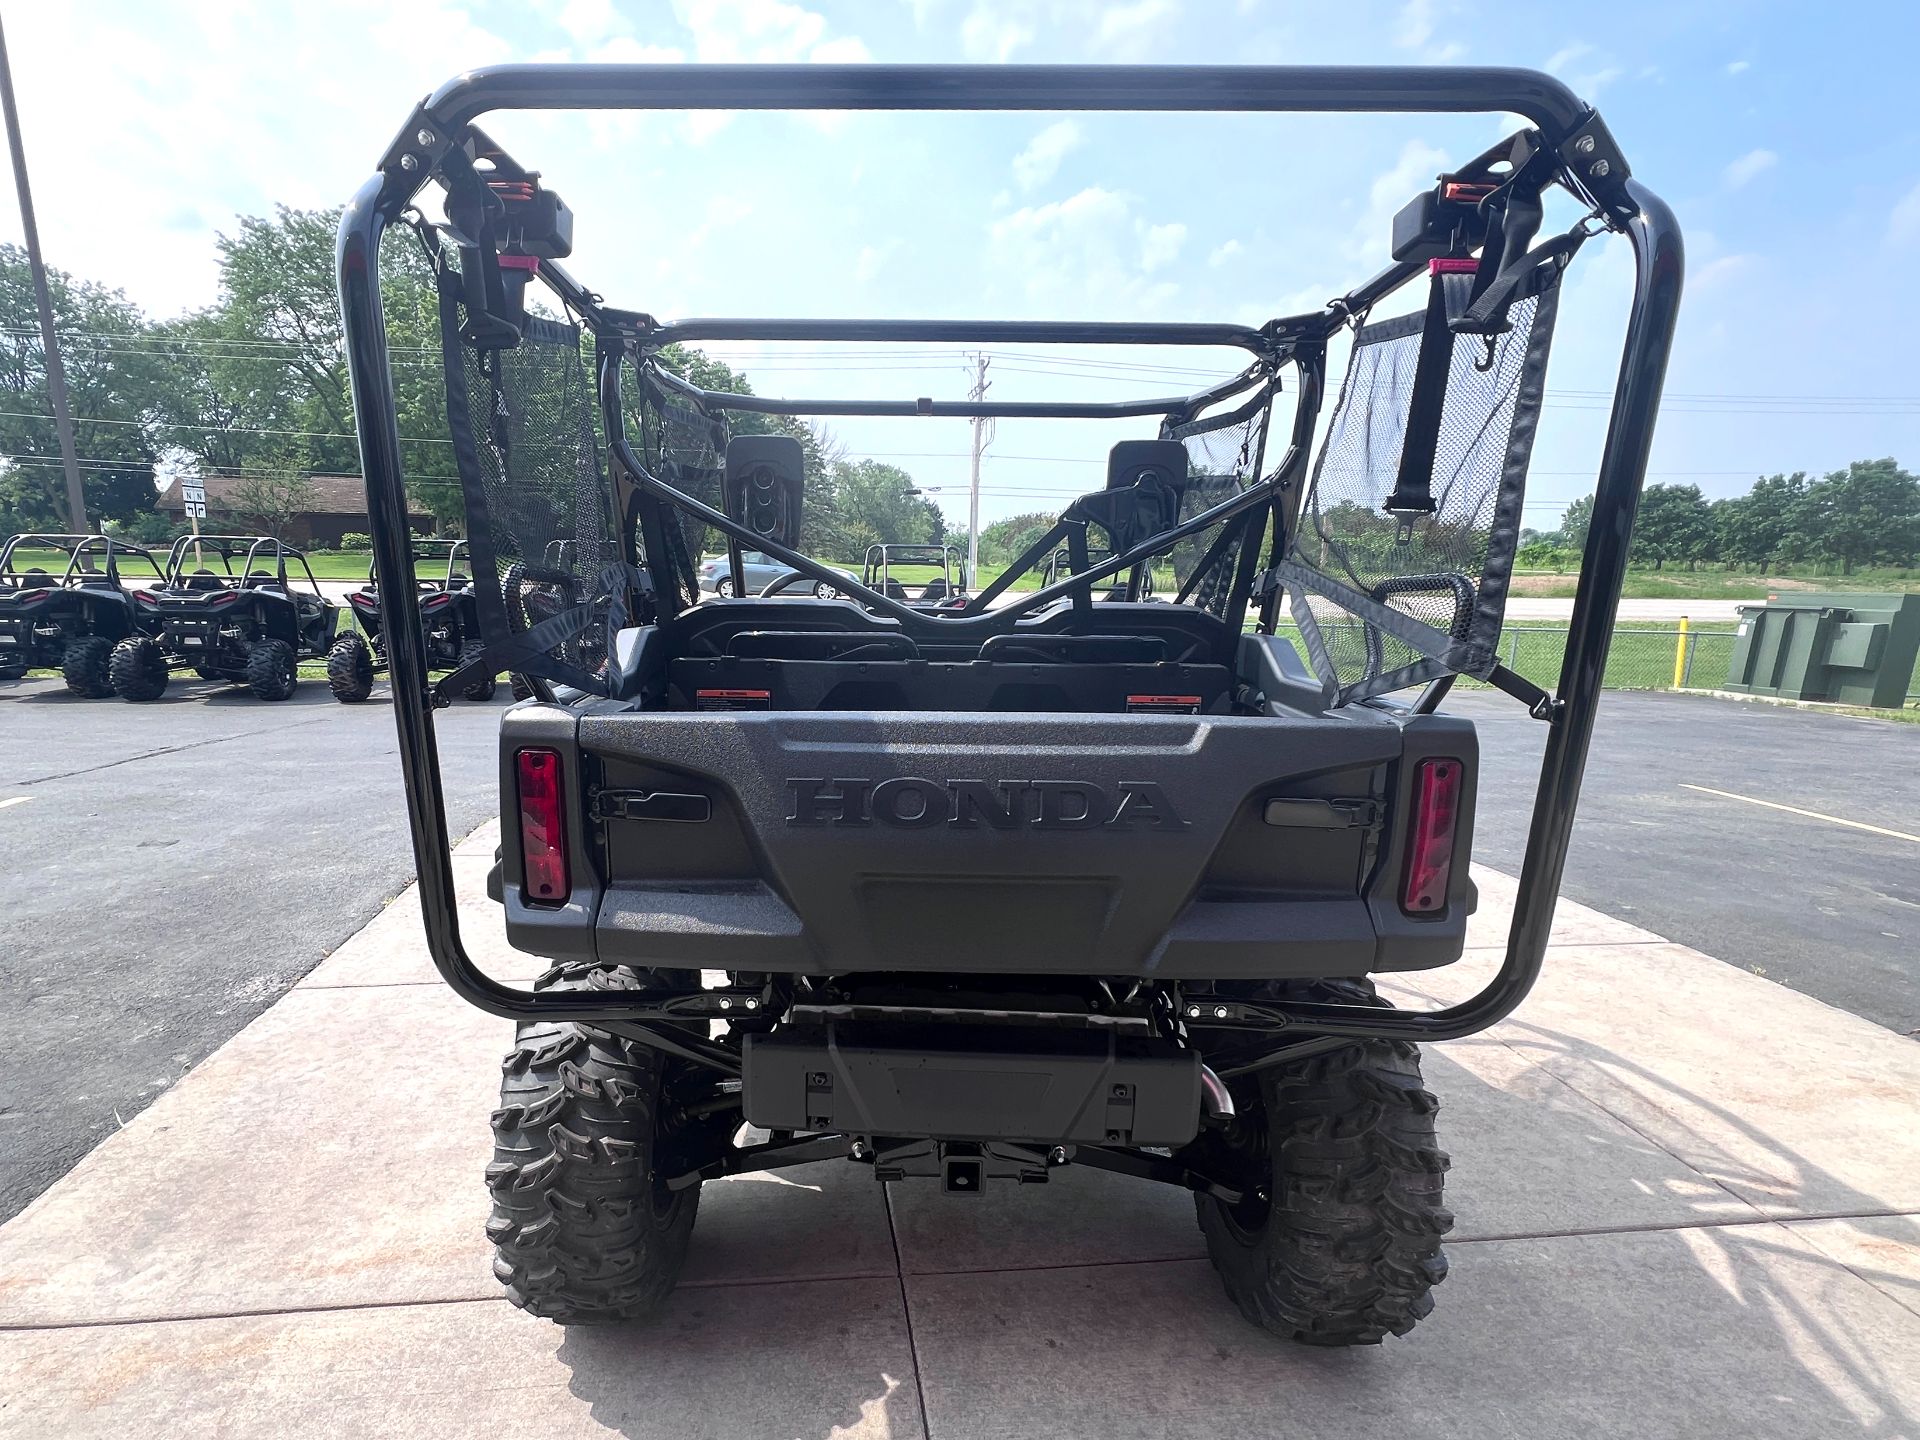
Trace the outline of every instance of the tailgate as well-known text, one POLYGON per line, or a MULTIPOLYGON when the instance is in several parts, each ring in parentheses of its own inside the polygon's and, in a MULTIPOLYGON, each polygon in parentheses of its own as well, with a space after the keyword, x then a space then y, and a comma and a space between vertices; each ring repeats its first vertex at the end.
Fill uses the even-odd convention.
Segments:
POLYGON ((579 804, 582 854, 569 904, 545 911, 520 902, 511 824, 505 874, 511 939, 524 949, 625 963, 800 973, 884 970, 1084 974, 1211 978, 1343 974, 1440 964, 1458 955, 1472 896, 1466 875, 1475 751, 1470 724, 1441 716, 1401 721, 1374 711, 1300 718, 1003 714, 656 712, 576 717, 545 706, 509 713, 502 740, 509 812, 513 805, 512 756, 521 745, 560 743, 579 804), (1444 911, 1415 918, 1400 914, 1398 813, 1413 758, 1437 754, 1463 759, 1469 779, 1452 890, 1444 911))

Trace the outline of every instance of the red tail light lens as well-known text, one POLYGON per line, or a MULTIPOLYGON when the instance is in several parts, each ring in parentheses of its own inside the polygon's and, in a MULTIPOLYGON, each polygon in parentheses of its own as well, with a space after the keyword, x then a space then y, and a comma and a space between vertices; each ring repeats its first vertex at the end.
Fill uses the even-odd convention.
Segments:
POLYGON ((230 591, 213 597, 208 601, 209 608, 221 608, 238 602, 241 597, 239 593, 234 591, 230 591))
POLYGON ((1447 902, 1463 778, 1463 763, 1456 759, 1430 758, 1420 761, 1415 771, 1407 866, 1401 901, 1403 910, 1413 915, 1442 912, 1447 902))
POLYGON ((23 590, 14 597, 19 605, 31 605, 40 603, 46 600, 52 592, 45 588, 23 590))
POLYGON ((558 753, 548 748, 521 749, 516 756, 517 780, 524 876, 523 895, 529 904, 549 906, 563 905, 570 894, 569 867, 562 788, 563 767, 558 753))
POLYGON ((158 604, 157 597, 148 591, 135 589, 132 593, 133 598, 142 605, 153 606, 158 604))
POLYGON ((449 594, 443 593, 426 598, 421 607, 424 610, 432 610, 444 607, 452 602, 454 597, 449 594))

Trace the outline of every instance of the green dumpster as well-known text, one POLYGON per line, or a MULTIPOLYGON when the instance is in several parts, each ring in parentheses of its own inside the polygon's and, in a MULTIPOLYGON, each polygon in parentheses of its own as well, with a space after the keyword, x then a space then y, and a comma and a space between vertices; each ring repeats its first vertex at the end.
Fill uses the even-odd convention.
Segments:
POLYGON ((1741 607, 1726 688, 1733 691, 1872 707, 1901 708, 1920 652, 1920 594, 1775 594, 1763 605, 1741 607))

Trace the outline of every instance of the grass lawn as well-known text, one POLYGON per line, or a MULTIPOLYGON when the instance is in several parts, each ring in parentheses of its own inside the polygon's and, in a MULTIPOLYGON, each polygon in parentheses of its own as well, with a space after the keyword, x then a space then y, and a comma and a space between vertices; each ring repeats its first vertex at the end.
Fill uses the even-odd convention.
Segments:
MULTIPOLYGON (((1663 599, 1702 598, 1737 600, 1765 600, 1771 594, 1799 591, 1823 593, 1920 592, 1920 571, 1904 569, 1860 569, 1850 576, 1804 572, 1771 575, 1731 572, 1714 568, 1693 571, 1632 569, 1628 573, 1622 594, 1627 598, 1663 599)), ((1578 587, 1578 574, 1516 571, 1512 584, 1512 594, 1543 598, 1572 598, 1578 587)))

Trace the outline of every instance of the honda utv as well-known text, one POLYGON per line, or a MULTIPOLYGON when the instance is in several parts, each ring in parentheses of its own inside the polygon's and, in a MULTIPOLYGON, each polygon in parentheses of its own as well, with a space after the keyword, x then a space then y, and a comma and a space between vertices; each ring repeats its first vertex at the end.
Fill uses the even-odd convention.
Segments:
MULTIPOLYGON (((452 670, 479 660, 483 652, 466 541, 417 539, 412 543, 416 560, 444 561, 443 572, 438 577, 414 575, 427 664, 431 669, 452 670)), ((344 704, 365 701, 371 694, 375 675, 388 667, 378 580, 370 571, 368 585, 347 595, 349 610, 365 635, 350 629, 339 634, 327 655, 327 676, 331 694, 344 704)), ((494 698, 496 679, 490 670, 461 689, 466 699, 485 701, 494 698)))
POLYGON ((1445 1272, 1444 1156, 1417 1045, 1477 1033, 1519 1005, 1542 966, 1680 293, 1681 241, 1670 210, 1638 181, 1600 116, 1551 76, 1511 69, 602 66, 481 69, 449 83, 413 113, 343 218, 338 257, 355 408, 388 623, 396 712, 430 952, 461 996, 520 1025, 491 1123, 494 1266, 514 1304, 564 1323, 618 1321, 659 1307, 683 1265, 704 1180, 827 1159, 961 1198, 1084 1166, 1188 1189, 1226 1293, 1259 1326, 1315 1344, 1371 1344, 1416 1324, 1445 1272), (572 211, 475 123, 491 109, 1495 111, 1524 117, 1512 135, 1414 194, 1379 241, 1380 269, 1322 307, 1257 324, 671 319, 614 306, 568 272, 572 211), (806 558, 802 452, 731 431, 763 414, 1135 421, 1104 472, 1005 572, 956 606, 913 604, 806 558), (504 713, 499 751, 503 844, 494 884, 511 944, 554 963, 530 990, 485 976, 463 948, 433 720, 450 680, 428 685, 379 284, 382 233, 412 227, 439 275, 450 432, 464 488, 486 664, 526 674, 536 695, 504 713), (1638 273, 1564 664, 1550 692, 1502 665, 1498 644, 1561 283, 1585 242, 1624 236, 1638 273), (1197 393, 1097 402, 913 397, 793 401, 704 390, 678 373, 676 347, 732 341, 1216 347, 1238 358, 1197 393), (1463 953, 1479 759, 1473 725, 1443 708, 1457 676, 1511 696, 1544 728, 1544 758, 1504 963, 1484 992, 1444 1010, 1393 1009, 1373 978, 1448 965, 1463 953), (697 562, 718 535, 842 592, 697 601, 697 562), (575 603, 537 618, 514 613, 501 577, 557 542, 575 603), (1094 598, 1157 563, 1160 600, 1094 598), (1024 594, 1013 583, 1064 545, 1067 575, 1024 594))
POLYGON ((10 537, 0 549, 0 679, 14 679, 35 668, 59 669, 70 692, 88 698, 110 698, 113 694, 108 662, 115 645, 136 632, 143 617, 127 585, 160 582, 165 576, 160 564, 145 548, 106 536, 24 534, 10 537), (57 575, 34 560, 50 560, 62 567, 57 575), (131 580, 120 568, 132 562, 131 580))
POLYGON ((299 661, 325 657, 332 642, 339 609, 323 595, 303 554, 272 537, 184 536, 176 540, 169 553, 163 586, 132 592, 141 617, 141 632, 120 642, 111 652, 110 675, 114 690, 126 701, 155 701, 164 694, 172 671, 187 668, 203 679, 243 684, 262 700, 283 701, 294 695, 299 661), (289 560, 298 564, 305 583, 289 576, 289 560))

